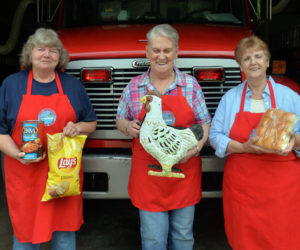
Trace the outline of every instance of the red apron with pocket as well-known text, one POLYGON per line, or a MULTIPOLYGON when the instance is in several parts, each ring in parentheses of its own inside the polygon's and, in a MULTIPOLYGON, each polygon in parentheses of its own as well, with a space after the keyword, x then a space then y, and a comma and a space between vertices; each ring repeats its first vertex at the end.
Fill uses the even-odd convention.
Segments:
MULTIPOLYGON (((224 170, 223 185, 223 203, 224 209, 225 229, 228 240, 233 249, 238 250, 280 250, 293 250, 300 249, 300 167, 300 161, 293 151, 287 156, 281 156, 273 154, 250 154, 246 153, 238 154, 231 154, 227 158, 224 170)), ((244 106, 247 84, 246 84, 242 95, 240 111, 237 114, 229 136, 231 138, 242 143, 247 141, 251 133, 257 126, 264 113, 258 113, 244 112, 244 106)), ((271 95, 272 108, 276 108, 275 99, 272 87, 269 81, 268 84, 271 95)))
MULTIPOLYGON (((183 172, 186 178, 166 177, 154 176, 148 175, 148 165, 151 164, 160 165, 158 161, 145 151, 138 138, 133 139, 132 152, 133 150, 132 164, 128 188, 129 195, 132 201, 133 205, 143 210, 157 212, 171 210, 193 205, 199 202, 201 198, 201 157, 191 157, 186 163, 173 165, 175 167, 180 168, 183 172)), ((175 122, 172 126, 183 127, 188 127, 195 124, 195 118, 192 110, 184 96, 182 96, 181 88, 179 87, 177 96, 166 95, 162 96, 162 108, 163 112, 168 112, 175 117, 175 122)), ((142 120, 145 114, 144 107, 139 116, 139 120, 142 120)))
MULTIPOLYGON (((25 165, 6 155, 4 160, 5 174, 5 179, 9 211, 15 236, 21 242, 27 242, 38 243, 45 242, 50 240, 54 231, 77 231, 83 223, 82 210, 82 195, 54 199, 46 202, 41 201, 45 189, 49 167, 47 156, 42 162, 25 165)), ((31 95, 32 83, 32 71, 30 71, 27 86, 27 93, 23 97, 16 122, 13 130, 12 137, 16 144, 20 147, 22 139, 22 121, 27 120, 38 120, 39 115, 50 113, 51 122, 44 128, 43 145, 44 150, 47 150, 47 140, 46 133, 54 134, 62 131, 68 121, 76 122, 76 115, 73 108, 70 103, 68 97, 64 94, 57 72, 56 73, 56 81, 59 93, 49 96, 35 95, 31 95)), ((81 168, 80 177, 82 186, 83 168, 81 168)))

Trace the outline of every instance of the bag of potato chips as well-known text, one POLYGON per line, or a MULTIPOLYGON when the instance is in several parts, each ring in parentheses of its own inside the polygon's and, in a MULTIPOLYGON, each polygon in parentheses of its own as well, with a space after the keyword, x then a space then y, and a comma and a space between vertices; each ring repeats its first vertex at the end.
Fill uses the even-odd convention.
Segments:
POLYGON ((82 154, 82 150, 84 146, 85 141, 87 137, 86 135, 79 135, 74 137, 70 137, 66 136, 62 138, 62 133, 57 133, 53 135, 47 134, 48 142, 48 156, 49 168, 48 177, 44 194, 41 201, 47 201, 56 198, 75 195, 80 195, 80 182, 79 175, 81 164, 82 154))

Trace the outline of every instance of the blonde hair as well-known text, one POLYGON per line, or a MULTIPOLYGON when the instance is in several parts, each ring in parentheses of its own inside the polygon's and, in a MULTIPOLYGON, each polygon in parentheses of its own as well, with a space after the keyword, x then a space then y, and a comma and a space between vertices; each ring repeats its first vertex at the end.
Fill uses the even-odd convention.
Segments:
POLYGON ((69 61, 69 53, 65 49, 62 43, 57 34, 54 30, 47 28, 38 28, 35 32, 34 34, 30 35, 27 41, 24 45, 20 56, 20 62, 22 66, 26 69, 31 69, 32 67, 31 56, 32 49, 36 46, 46 45, 55 48, 59 51, 59 61, 57 67, 57 69, 62 69, 66 67, 69 61))
POLYGON ((263 50, 269 61, 270 57, 271 59, 271 54, 269 50, 268 46, 263 40, 258 37, 253 35, 253 36, 246 37, 240 40, 237 45, 234 53, 236 61, 240 64, 242 56, 246 49, 255 49, 257 48, 263 50))

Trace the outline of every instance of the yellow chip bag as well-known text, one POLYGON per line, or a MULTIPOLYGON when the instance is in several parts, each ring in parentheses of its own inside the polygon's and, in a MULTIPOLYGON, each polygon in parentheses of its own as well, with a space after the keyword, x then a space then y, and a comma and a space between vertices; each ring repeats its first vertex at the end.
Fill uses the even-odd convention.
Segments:
POLYGON ((53 135, 47 134, 48 144, 48 158, 49 166, 48 177, 44 194, 41 201, 47 201, 56 198, 75 195, 80 195, 80 183, 79 174, 81 166, 82 152, 87 135, 78 135, 74 137, 67 137, 69 136, 62 137, 62 133, 57 133, 53 135))

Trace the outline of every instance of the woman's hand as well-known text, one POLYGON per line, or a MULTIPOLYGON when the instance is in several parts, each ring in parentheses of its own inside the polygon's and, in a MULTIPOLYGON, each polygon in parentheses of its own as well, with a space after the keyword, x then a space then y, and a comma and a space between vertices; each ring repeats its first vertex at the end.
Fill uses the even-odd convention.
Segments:
POLYGON ((249 140, 243 143, 233 140, 231 140, 228 144, 226 151, 230 153, 250 153, 259 154, 270 153, 268 154, 274 153, 274 151, 266 149, 263 148, 256 145, 255 143, 258 139, 258 136, 256 136, 249 139, 249 140))
POLYGON ((24 155, 25 157, 25 152, 21 152, 19 148, 10 135, 6 134, 0 134, 0 150, 7 155, 17 160, 23 164, 26 165, 33 163, 39 162, 45 159, 46 157, 46 152, 43 153, 43 156, 36 159, 23 159, 24 155))
POLYGON ((77 124, 70 121, 69 121, 65 127, 64 126, 62 134, 63 138, 65 136, 73 137, 79 134, 80 132, 79 126, 77 124))
POLYGON ((263 154, 275 154, 283 156, 287 156, 293 149, 295 144, 295 136, 294 132, 290 132, 290 137, 291 135, 289 145, 285 150, 281 151, 276 151, 268 149, 263 148, 256 145, 255 144, 255 143, 258 139, 258 137, 256 136, 252 138, 250 138, 247 142, 243 143, 243 146, 244 152, 248 153, 263 154))
POLYGON ((273 151, 269 150, 260 147, 255 144, 256 141, 258 141, 258 136, 256 136, 249 139, 249 140, 242 144, 242 152, 240 153, 253 153, 257 154, 270 153, 273 151))
POLYGON ((274 153, 279 155, 286 156, 294 149, 296 140, 296 137, 294 132, 290 132, 290 141, 288 146, 285 150, 281 151, 275 151, 274 153))
POLYGON ((139 137, 140 129, 141 126, 140 121, 136 120, 132 120, 134 121, 128 121, 127 125, 126 130, 128 134, 129 135, 130 135, 135 138, 138 138, 139 137))
POLYGON ((87 135, 87 136, 96 130, 97 122, 95 121, 85 121, 87 122, 82 121, 77 123, 72 123, 74 122, 69 121, 64 128, 62 134, 63 138, 65 136, 73 137, 80 134, 87 135))
POLYGON ((197 152, 198 154, 198 149, 197 151, 196 147, 191 148, 193 149, 188 150, 186 154, 178 163, 178 164, 182 164, 187 162, 191 157, 196 156, 197 152))
POLYGON ((201 140, 198 144, 198 145, 194 147, 187 151, 186 155, 177 163, 181 163, 180 164, 187 162, 191 157, 198 156, 200 154, 202 147, 203 149, 204 143, 205 142, 206 144, 206 142, 201 140))
POLYGON ((210 124, 204 124, 202 125, 203 131, 203 135, 202 139, 198 142, 198 145, 190 149, 186 154, 178 163, 183 163, 187 162, 190 158, 194 156, 198 156, 202 149, 204 145, 204 144, 208 143, 207 138, 208 140, 208 133, 210 126, 210 124))
POLYGON ((24 152, 17 152, 15 158, 17 160, 23 164, 26 165, 28 165, 32 163, 36 163, 41 161, 45 159, 46 157, 46 152, 44 151, 42 156, 35 159, 24 159, 22 158, 26 155, 25 154, 24 152))

